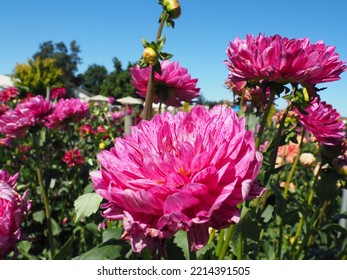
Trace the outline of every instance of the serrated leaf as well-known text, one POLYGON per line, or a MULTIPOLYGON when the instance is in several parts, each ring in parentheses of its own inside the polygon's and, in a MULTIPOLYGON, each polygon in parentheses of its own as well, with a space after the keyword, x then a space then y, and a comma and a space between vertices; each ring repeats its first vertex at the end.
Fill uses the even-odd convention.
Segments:
POLYGON ((187 236, 187 232, 181 230, 176 233, 174 237, 173 242, 175 244, 181 249, 183 254, 185 258, 185 259, 189 259, 188 243, 187 236))
POLYGON ((87 193, 89 194, 84 194, 77 198, 74 203, 76 214, 75 222, 83 218, 88 217, 99 209, 100 204, 103 198, 96 193, 87 193))

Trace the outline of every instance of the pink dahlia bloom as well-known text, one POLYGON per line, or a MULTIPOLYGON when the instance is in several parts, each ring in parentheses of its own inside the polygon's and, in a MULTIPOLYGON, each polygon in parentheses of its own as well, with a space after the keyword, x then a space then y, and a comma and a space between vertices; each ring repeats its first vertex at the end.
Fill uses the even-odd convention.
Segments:
POLYGON ((17 88, 13 87, 9 87, 0 92, 0 101, 5 103, 6 102, 12 99, 18 95, 19 95, 17 88))
POLYGON ((41 96, 38 96, 30 98, 26 101, 17 105, 15 109, 6 111, 3 115, 0 116, 0 132, 5 135, 9 142, 13 139, 18 138, 23 136, 29 128, 38 125, 46 125, 48 116, 52 110, 52 104, 41 96))
POLYGON ((54 88, 51 90, 50 97, 51 100, 60 99, 64 97, 65 97, 67 91, 66 90, 64 87, 56 87, 58 88, 54 88))
POLYGON ((305 115, 301 114, 297 109, 293 110, 299 115, 299 121, 304 128, 309 132, 313 134, 318 141, 324 145, 333 146, 340 144, 343 140, 345 136, 345 127, 344 123, 340 119, 340 114, 330 105, 325 102, 320 101, 317 97, 311 103, 311 105, 304 110, 309 114, 305 115))
POLYGON ((11 187, 10 185, 14 184, 18 176, 18 174, 11 177, 7 172, 0 170, 0 259, 4 258, 12 251, 16 250, 16 244, 18 240, 22 239, 22 234, 20 226, 25 216, 31 205, 31 201, 27 201, 28 189, 21 197, 15 190, 15 186, 11 187))
POLYGON ((347 69, 344 61, 339 61, 339 56, 335 51, 335 47, 327 46, 321 41, 311 44, 308 38, 298 39, 290 39, 277 35, 268 37, 261 35, 255 38, 253 35, 247 35, 245 41, 237 38, 229 44, 226 52, 230 61, 224 61, 230 71, 228 78, 232 82, 265 79, 263 80, 285 83, 292 82, 313 84, 334 81, 340 79, 339 75, 347 69))
POLYGON ((57 104, 55 109, 52 114, 48 117, 49 122, 47 126, 52 129, 56 129, 60 127, 65 129, 68 123, 71 122, 77 123, 87 116, 89 113, 89 107, 87 103, 83 102, 79 99, 60 99, 57 104))
MULTIPOLYGON (((199 96, 200 89, 196 87, 198 79, 192 79, 186 68, 180 67, 179 62, 172 62, 165 60, 161 62, 162 75, 155 73, 155 80, 154 85, 155 97, 154 102, 158 103, 162 100, 166 105, 178 107, 182 106, 181 102, 185 101, 189 102, 193 99, 199 96)), ((136 89, 138 94, 143 97, 146 97, 147 86, 150 74, 150 67, 142 68, 142 70, 137 64, 134 68, 130 68, 130 72, 132 77, 132 83, 136 89)))
POLYGON ((109 151, 105 150, 97 155, 101 168, 91 173, 91 177, 95 191, 108 202, 100 206, 104 209, 103 216, 108 219, 122 220, 125 231, 123 238, 131 240, 133 250, 138 253, 147 246, 153 251, 163 249, 164 239, 171 238, 179 229, 189 232, 190 250, 197 250, 203 247, 208 240, 208 227, 220 229, 239 221, 240 211, 237 206, 240 202, 260 195, 263 189, 255 180, 262 163, 262 156, 255 148, 253 133, 245 129, 245 119, 239 120, 233 109, 216 106, 209 111, 201 106, 196 106, 188 113, 180 112, 175 115, 168 113, 157 115, 150 121, 143 121, 137 126, 132 128, 132 134, 116 139, 114 148, 109 151))
POLYGON ((8 171, 0 169, 0 181, 4 182, 11 186, 12 187, 14 187, 18 178, 19 174, 19 173, 14 174, 16 175, 11 176, 8 171))
POLYGON ((84 159, 81 154, 80 151, 81 150, 75 149, 70 149, 72 150, 68 150, 64 155, 62 159, 69 167, 73 167, 76 166, 81 165, 84 163, 84 159))

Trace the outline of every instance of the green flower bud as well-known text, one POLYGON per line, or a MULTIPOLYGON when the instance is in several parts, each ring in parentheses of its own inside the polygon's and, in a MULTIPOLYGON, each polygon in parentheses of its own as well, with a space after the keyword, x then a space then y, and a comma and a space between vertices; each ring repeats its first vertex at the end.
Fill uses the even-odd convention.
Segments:
POLYGON ((178 0, 164 0, 163 3, 163 5, 168 13, 169 13, 169 17, 172 19, 177 19, 181 14, 181 8, 179 3, 178 0))
POLYGON ((145 61, 149 64, 153 65, 157 64, 158 60, 158 55, 155 50, 150 47, 146 47, 143 52, 143 55, 142 55, 145 61))

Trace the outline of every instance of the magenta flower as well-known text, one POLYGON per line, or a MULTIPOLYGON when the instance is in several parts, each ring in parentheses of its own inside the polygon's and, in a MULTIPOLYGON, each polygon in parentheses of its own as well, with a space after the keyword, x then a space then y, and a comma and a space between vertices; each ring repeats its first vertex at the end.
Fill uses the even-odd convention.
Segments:
POLYGON ((0 238, 0 259, 4 258, 12 251, 16 250, 16 245, 17 241, 22 239, 22 234, 20 226, 25 216, 31 205, 31 201, 27 201, 28 190, 24 192, 23 196, 21 196, 15 191, 15 187, 11 187, 6 181, 7 180, 10 184, 14 184, 18 176, 17 174, 11 177, 6 171, 0 170, 0 238))
POLYGON ((340 119, 340 115, 332 106, 321 101, 316 97, 311 103, 311 105, 304 110, 309 114, 306 115, 302 114, 295 107, 294 111, 299 115, 299 121, 304 128, 309 132, 313 134, 320 143, 330 146, 334 146, 340 144, 345 136, 345 127, 344 123, 340 119))
POLYGON ((57 99, 57 100, 62 98, 65 97, 67 91, 66 90, 64 87, 56 87, 58 88, 53 88, 50 93, 50 99, 53 100, 57 99))
POLYGON ((19 173, 14 174, 16 175, 11 176, 8 171, 0 169, 0 181, 4 182, 12 187, 14 187, 18 178, 19 174, 19 173))
POLYGON ((236 207, 240 202, 261 195, 263 188, 254 182, 262 163, 262 157, 255 148, 253 132, 245 130, 245 119, 239 120, 232 109, 217 106, 209 111, 201 106, 195 106, 190 113, 179 112, 176 116, 169 113, 157 115, 150 121, 143 121, 137 126, 132 128, 131 134, 115 140, 115 146, 110 151, 104 150, 98 156, 101 169, 90 174, 96 192, 108 201, 100 207, 104 208, 103 216, 108 219, 122 220, 125 231, 123 238, 131 240, 133 250, 138 253, 147 246, 154 252, 157 248, 162 251, 164 239, 170 238, 179 230, 188 231, 191 250, 198 250, 208 242, 208 227, 220 229, 239 221, 240 210, 236 207))
POLYGON ((0 101, 5 103, 6 102, 12 99, 18 95, 19 95, 17 88, 13 87, 9 87, 0 92, 0 101))
POLYGON ((81 154, 80 151, 81 150, 75 149, 70 149, 72 150, 68 150, 64 155, 62 159, 69 167, 73 167, 76 166, 81 165, 84 163, 84 159, 81 154))
MULTIPOLYGON (((181 102, 185 101, 189 102, 193 99, 199 96, 200 89, 196 87, 198 79, 192 79, 186 68, 181 68, 178 62, 172 62, 165 60, 161 62, 162 75, 155 73, 155 78, 154 87, 155 95, 154 102, 158 104, 161 100, 165 105, 178 107, 182 105, 181 102)), ((147 86, 149 79, 150 71, 150 67, 142 68, 142 70, 137 64, 134 68, 130 68, 130 72, 133 80, 131 82, 135 87, 139 96, 146 97, 147 86)))
POLYGON ((26 134, 27 130, 31 127, 38 125, 46 125, 48 116, 52 111, 52 104, 41 96, 36 96, 30 98, 25 102, 18 104, 14 110, 7 110, 4 114, 0 116, 0 132, 7 137, 5 138, 10 144, 13 139, 19 138, 26 134))
POLYGON ((226 52, 230 61, 224 61, 230 71, 228 78, 231 82, 255 80, 263 80, 285 83, 304 83, 313 84, 334 81, 340 79, 339 75, 347 69, 344 61, 339 61, 339 56, 335 51, 335 47, 327 46, 321 41, 311 44, 308 38, 298 39, 290 39, 277 35, 268 37, 261 35, 255 38, 251 35, 247 35, 245 41, 238 38, 229 44, 226 52))
POLYGON ((77 123, 89 114, 89 107, 87 103, 83 102, 79 99, 60 99, 57 104, 55 109, 52 114, 48 117, 49 122, 47 126, 52 129, 56 129, 60 127, 64 129, 66 128, 69 122, 77 123))

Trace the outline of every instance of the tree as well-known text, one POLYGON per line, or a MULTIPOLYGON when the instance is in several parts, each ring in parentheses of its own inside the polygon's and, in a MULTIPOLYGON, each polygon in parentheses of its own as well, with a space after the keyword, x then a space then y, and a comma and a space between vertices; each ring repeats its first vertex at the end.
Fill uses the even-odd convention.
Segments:
POLYGON ((56 68, 61 69, 63 73, 62 76, 62 81, 66 84, 73 84, 78 86, 80 82, 75 75, 78 69, 78 64, 82 63, 82 59, 79 57, 80 49, 75 40, 70 42, 70 50, 66 47, 65 43, 61 42, 53 44, 52 40, 41 43, 39 47, 39 51, 33 55, 34 61, 38 58, 43 59, 49 58, 54 59, 56 68))
POLYGON ((135 65, 130 62, 125 70, 122 69, 122 65, 120 60, 116 58, 113 58, 114 71, 109 74, 101 85, 101 89, 100 94, 107 96, 112 96, 116 98, 119 98, 127 96, 136 96, 135 89, 130 81, 131 77, 129 69, 135 65))
POLYGON ((17 64, 14 70, 14 77, 20 80, 15 82, 16 86, 26 92, 32 92, 30 93, 45 95, 47 87, 58 87, 63 85, 62 81, 63 71, 55 66, 55 60, 51 58, 46 58, 42 59, 38 57, 34 60, 30 59, 29 58, 28 63, 17 64))
POLYGON ((81 87, 91 93, 95 95, 100 94, 102 84, 108 75, 108 71, 107 70, 104 66, 95 64, 91 64, 93 65, 88 66, 87 70, 82 74, 79 75, 79 76, 81 80, 81 87))

